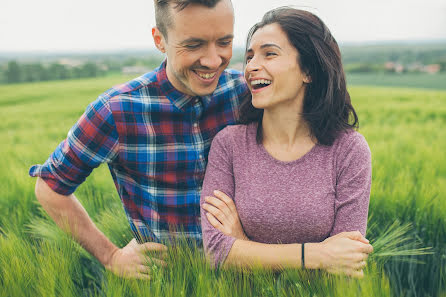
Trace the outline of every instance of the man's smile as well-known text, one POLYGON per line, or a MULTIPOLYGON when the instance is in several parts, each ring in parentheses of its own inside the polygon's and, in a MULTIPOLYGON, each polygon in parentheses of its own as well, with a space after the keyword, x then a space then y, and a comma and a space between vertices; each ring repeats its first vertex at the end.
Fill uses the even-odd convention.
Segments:
POLYGON ((196 70, 192 70, 198 77, 201 81, 203 81, 207 83, 213 82, 217 76, 218 71, 210 72, 204 72, 196 70))

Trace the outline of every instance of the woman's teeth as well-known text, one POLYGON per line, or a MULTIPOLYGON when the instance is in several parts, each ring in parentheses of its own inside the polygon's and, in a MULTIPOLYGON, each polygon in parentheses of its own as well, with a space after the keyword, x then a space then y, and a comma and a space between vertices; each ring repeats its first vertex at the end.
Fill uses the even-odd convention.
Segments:
POLYGON ((271 84, 272 82, 271 80, 259 79, 257 80, 255 80, 251 81, 251 86, 256 89, 260 88, 265 87, 271 84))

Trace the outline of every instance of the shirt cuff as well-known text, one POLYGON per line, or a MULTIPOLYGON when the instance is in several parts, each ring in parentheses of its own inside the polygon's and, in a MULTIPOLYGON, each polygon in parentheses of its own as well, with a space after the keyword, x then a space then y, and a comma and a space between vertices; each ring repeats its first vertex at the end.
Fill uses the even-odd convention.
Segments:
POLYGON ((74 186, 68 185, 57 178, 55 174, 52 173, 46 161, 45 165, 33 165, 29 170, 29 176, 34 177, 38 177, 42 178, 51 189, 55 192, 59 194, 67 196, 73 193, 76 189, 78 185, 74 186))

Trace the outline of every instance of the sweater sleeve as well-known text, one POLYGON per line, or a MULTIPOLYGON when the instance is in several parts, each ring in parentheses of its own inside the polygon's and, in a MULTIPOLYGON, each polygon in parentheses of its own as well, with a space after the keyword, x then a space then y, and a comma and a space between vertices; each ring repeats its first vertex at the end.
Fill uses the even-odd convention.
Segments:
POLYGON ((216 266, 223 264, 235 240, 233 237, 225 235, 210 224, 206 216, 206 212, 202 207, 205 196, 213 196, 213 190, 220 190, 233 199, 234 197, 234 179, 232 161, 232 143, 230 139, 230 135, 231 127, 227 127, 218 133, 212 142, 210 151, 204 180, 201 195, 200 205, 201 209, 201 218, 203 241, 204 250, 211 260, 216 266))
POLYGON ((351 132, 345 136, 339 149, 336 164, 336 188, 335 211, 335 219, 333 228, 330 234, 332 236, 345 231, 359 231, 365 236, 366 232, 371 184, 371 153, 368 144, 362 135, 356 132, 351 132))

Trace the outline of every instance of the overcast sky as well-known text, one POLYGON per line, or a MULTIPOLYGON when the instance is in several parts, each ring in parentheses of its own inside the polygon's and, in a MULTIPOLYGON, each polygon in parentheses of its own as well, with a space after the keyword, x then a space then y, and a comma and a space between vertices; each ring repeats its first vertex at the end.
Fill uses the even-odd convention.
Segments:
MULTIPOLYGON (((0 0, 0 51, 93 51, 127 49, 154 49, 150 29, 155 24, 154 17, 153 0, 0 0)), ((234 45, 239 46, 244 45, 244 39, 251 25, 260 20, 263 14, 272 8, 284 5, 291 5, 310 10, 322 18, 339 42, 364 42, 377 41, 446 39, 446 0, 366 0, 338 0, 328 1, 306 0, 233 0, 236 17, 234 45)))

